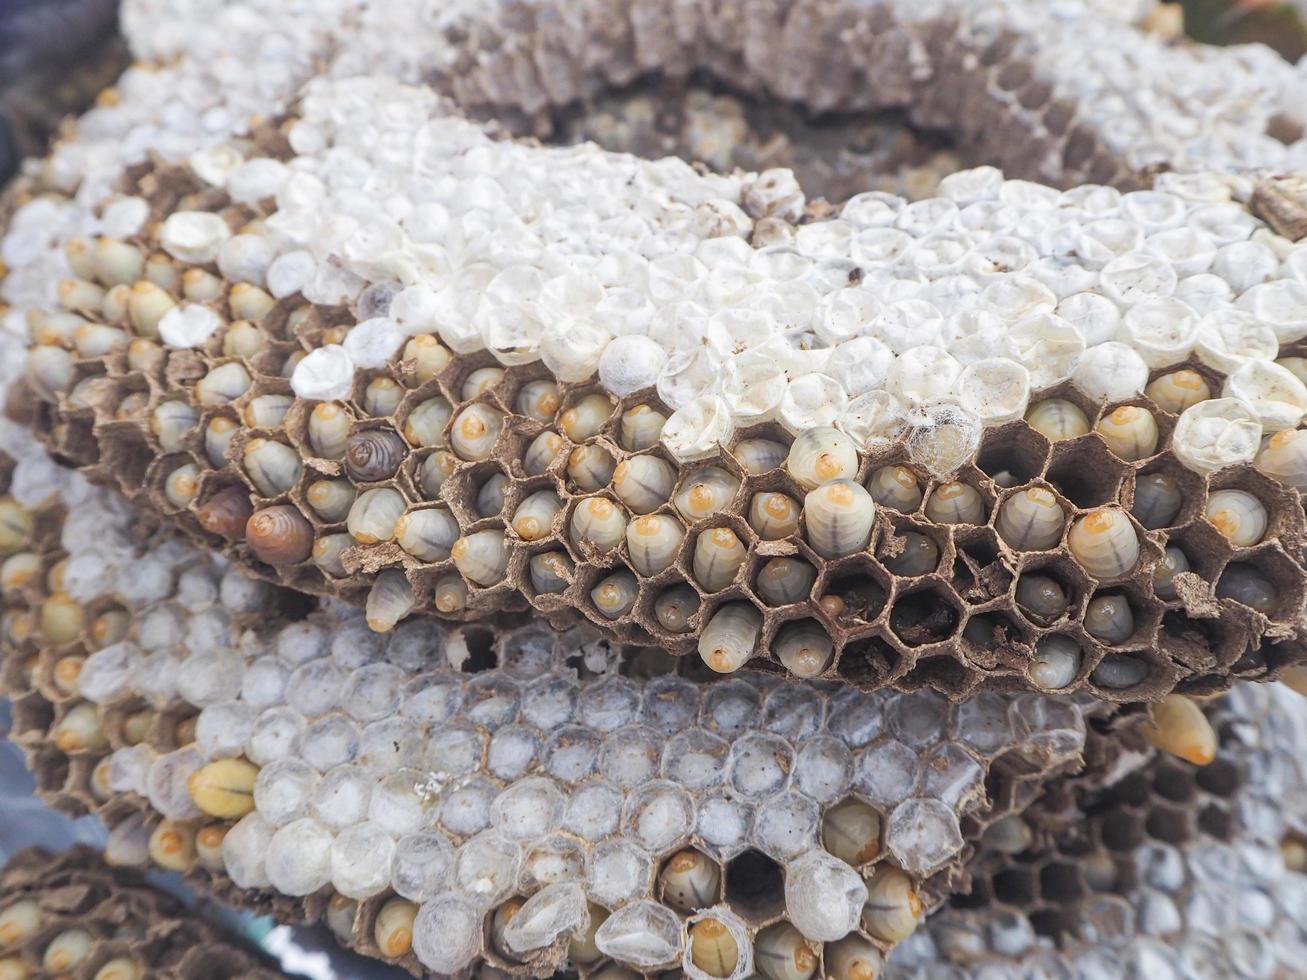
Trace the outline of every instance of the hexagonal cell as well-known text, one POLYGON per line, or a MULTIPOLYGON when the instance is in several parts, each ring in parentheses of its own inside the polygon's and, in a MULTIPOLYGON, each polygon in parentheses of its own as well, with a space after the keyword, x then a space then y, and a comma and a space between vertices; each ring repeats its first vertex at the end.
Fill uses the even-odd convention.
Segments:
POLYGON ((1193 800, 1196 794, 1196 787, 1193 771, 1188 767, 1177 765, 1164 765, 1158 767, 1153 779, 1153 788, 1158 797, 1180 804, 1188 803, 1193 800))
POLYGON ((1182 844, 1191 839, 1194 833, 1192 824, 1193 814, 1186 808, 1158 801, 1149 812, 1145 821, 1145 827, 1148 834, 1155 839, 1170 844, 1182 844))
POLYGON ((1082 603, 1088 582, 1073 563, 1057 559, 1028 563, 1016 581, 1015 599, 1018 612, 1035 625, 1047 627, 1066 617, 1075 618, 1082 603))
POLYGON ((1145 529, 1154 530, 1187 524, 1200 513, 1206 497, 1205 478, 1183 466, 1168 453, 1147 464, 1145 468, 1126 478, 1121 493, 1121 500, 1145 529))
POLYGON ((784 890, 784 872, 779 864, 758 850, 749 849, 730 861, 725 868, 725 888, 726 902, 730 908, 747 920, 755 923, 765 921, 783 912, 785 907, 784 890))
POLYGON ((1163 614, 1161 628, 1158 638, 1159 647, 1164 654, 1180 663, 1197 670, 1208 669, 1216 661, 1217 651, 1221 649, 1226 638, 1226 631, 1217 620, 1192 618, 1181 610, 1168 610, 1163 614))
POLYGON ((826 614, 837 621, 852 621, 871 622, 877 619, 883 610, 889 593, 890 583, 884 572, 868 558, 863 557, 830 581, 822 591, 819 603, 826 614))
POLYGON ((980 677, 950 655, 922 658, 905 674, 900 683, 904 689, 928 688, 954 698, 962 698, 980 683, 980 677))
POLYGON ((1001 596, 1006 596, 1011 585, 1013 572, 1002 556, 995 531, 987 526, 957 530, 954 536, 956 555, 953 566, 953 586, 965 602, 975 605, 983 604, 1001 596))
POLYGON ((1239 828, 1239 821, 1228 809, 1215 805, 1208 805, 1198 810, 1197 825, 1200 832, 1210 837, 1224 841, 1229 841, 1239 828))
POLYGON ((1195 768, 1195 779, 1197 786, 1206 793, 1226 799, 1232 799, 1238 792, 1242 783, 1242 777, 1239 769, 1227 759, 1219 756, 1206 766, 1195 768))
POLYGON ((1039 874, 1040 893, 1047 900, 1058 902, 1074 902, 1085 896, 1088 892, 1079 867, 1073 864, 1054 862, 1043 867, 1039 874))
POLYGON ((1093 438, 1084 438, 1056 444, 1045 479, 1060 493, 1078 507, 1085 508, 1099 506, 1116 500, 1122 483, 1128 471, 1128 465, 1112 454, 1100 440, 1093 438))
POLYGON ((909 520, 892 518, 892 531, 882 536, 876 550, 877 557, 890 573, 901 578, 913 578, 931 574, 937 570, 948 547, 948 535, 939 529, 918 524, 909 520))
POLYGON ((1079 923, 1074 910, 1052 909, 1042 909, 1030 913, 1028 917, 1032 926, 1036 933, 1056 941, 1060 940, 1064 937, 1077 935, 1079 928, 1079 923))
POLYGON ((1048 441, 1021 420, 985 431, 976 459, 976 466, 1000 487, 1009 488, 1027 483, 1042 472, 1050 449, 1048 441))
POLYGON ((1002 902, 1020 907, 1032 904, 1039 894, 1037 876, 1033 869, 1016 867, 1004 869, 994 876, 992 882, 995 898, 1002 902))
POLYGON ((943 641, 951 637, 957 632, 961 618, 957 600, 940 586, 930 586, 918 591, 900 595, 891 609, 889 624, 891 630, 901 641, 909 646, 921 646, 943 641))
POLYGON ((841 678, 865 688, 879 687, 890 679, 900 675, 906 667, 902 655, 883 639, 874 635, 847 644, 840 654, 836 666, 836 671, 841 678))
POLYGON ((1142 819, 1136 814, 1128 810, 1118 809, 1104 815, 1100 827, 1100 833, 1103 844, 1111 850, 1120 853, 1129 853, 1145 841, 1145 834, 1142 819))

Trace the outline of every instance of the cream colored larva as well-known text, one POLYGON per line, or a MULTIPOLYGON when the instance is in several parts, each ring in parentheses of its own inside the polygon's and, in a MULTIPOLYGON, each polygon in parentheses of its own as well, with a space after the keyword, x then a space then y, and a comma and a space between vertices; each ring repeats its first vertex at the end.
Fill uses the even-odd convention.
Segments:
POLYGON ((828 481, 840 479, 851 479, 856 475, 858 467, 858 457, 852 440, 845 434, 831 427, 816 427, 802 432, 791 446, 786 461, 786 472, 807 492, 828 481))
POLYGON ((695 580, 705 592, 711 593, 719 591, 731 583, 747 557, 747 550, 744 543, 734 531, 726 527, 706 529, 698 534, 693 547, 691 568, 695 580))
POLYGON ((879 505, 910 514, 920 506, 923 494, 915 474, 905 466, 885 466, 874 471, 867 484, 867 489, 874 501, 879 505))
POLYGON ((816 577, 816 569, 802 558, 781 556, 769 559, 758 572, 755 585, 758 595, 768 604, 778 606, 802 601, 808 596, 816 577))
POLYGON ((814 620, 799 620, 787 623, 781 628, 773 642, 773 652, 780 663, 796 676, 806 678, 819 676, 830 664, 833 657, 834 645, 824 628, 814 620))
POLYGON ((851 479, 835 479, 809 491, 804 500, 803 515, 805 538, 814 551, 828 559, 843 557, 865 549, 869 543, 876 512, 876 505, 867 489, 851 479))
POLYGON ((1129 574, 1138 563, 1140 552, 1139 538, 1133 526, 1123 510, 1117 507, 1104 507, 1091 512, 1075 521, 1068 536, 1068 545, 1072 554, 1088 574, 1101 581, 1117 579, 1129 574))
POLYGON ((612 490, 626 507, 636 514, 649 514, 667 502, 671 497, 675 483, 676 475, 675 469, 666 460, 651 454, 643 454, 630 457, 617 465, 612 474, 612 490))
POLYGON ((698 645, 699 655, 710 669, 719 673, 729 673, 740 669, 754 654, 762 624, 762 614, 748 602, 732 602, 721 607, 714 613, 701 633, 698 645))
POLYGON ((730 505, 739 489, 740 481, 720 467, 708 466, 690 472, 682 481, 673 498, 674 507, 687 522, 693 523, 719 513, 730 505))
POLYGON ((604 553, 615 550, 623 540, 627 525, 627 517, 622 507, 605 497, 588 497, 579 502, 572 514, 569 525, 569 538, 577 548, 591 548, 604 553))
POLYGON ((1095 426, 1095 430, 1106 442, 1110 451, 1119 458, 1132 462, 1152 456, 1158 445, 1159 433, 1156 420, 1147 409, 1136 406, 1121 406, 1103 417, 1095 426))
POLYGON ((1063 399, 1049 399, 1031 406, 1025 417, 1026 422, 1035 430, 1053 442, 1071 439, 1087 434, 1090 430, 1089 420, 1083 411, 1073 403, 1063 399))
POLYGON ((676 518, 667 514, 648 514, 636 518, 629 523, 626 530, 627 553, 632 566, 639 575, 650 576, 657 575, 672 565, 679 552, 685 537, 685 529, 676 518))
POLYGON ((1206 518, 1236 547, 1249 547, 1258 543, 1264 538, 1268 527, 1269 517, 1266 507, 1257 497, 1246 491, 1235 489, 1217 490, 1209 495, 1205 511, 1206 518))
POLYGON ((979 491, 965 483, 953 481, 943 483, 935 487, 926 503, 925 514, 928 519, 939 524, 964 525, 976 525, 984 522, 985 514, 984 503, 979 491))
POLYGON ((1008 545, 1020 551, 1042 551, 1055 547, 1060 540, 1065 526, 1065 516, 1054 494, 1042 486, 1019 491, 1003 501, 1000 506, 996 526, 998 533, 1008 545))
POLYGON ((787 494, 775 491, 764 491, 755 494, 751 497, 747 514, 747 521, 751 528, 764 540, 781 540, 790 536, 797 532, 801 510, 799 504, 787 494))

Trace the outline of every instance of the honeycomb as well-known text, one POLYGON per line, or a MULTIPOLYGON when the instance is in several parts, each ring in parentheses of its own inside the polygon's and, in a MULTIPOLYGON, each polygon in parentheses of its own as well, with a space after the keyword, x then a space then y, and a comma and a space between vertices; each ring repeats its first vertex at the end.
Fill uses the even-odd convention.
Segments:
POLYGON ((6 977, 47 976, 75 976, 109 980, 222 980, 240 978, 272 980, 286 976, 257 952, 198 915, 130 869, 108 866, 94 850, 81 844, 59 855, 32 848, 14 854, 0 873, 0 969, 6 977))
MULTIPOLYGON (((9 407, 60 460, 130 498, 131 511, 22 444, 0 512, 3 686, 14 698, 15 733, 48 800, 108 822, 111 861, 176 869, 207 890, 289 921, 324 920, 343 943, 419 974, 547 975, 565 964, 585 976, 877 976, 892 946, 922 960, 961 908, 918 930, 923 914, 973 877, 972 904, 990 904, 1007 851, 970 857, 978 842, 1067 847, 1113 807, 1134 827, 1153 804, 1113 795, 1184 783, 1148 756, 1132 725, 1246 678, 1298 677, 1302 643, 1307 309, 1302 75, 1257 49, 1215 51, 1148 34, 1143 3, 1008 2, 728 4, 617 0, 358 4, 126 0, 123 27, 139 61, 4 202, 4 344, 26 336, 26 378, 9 407), (959 171, 919 202, 873 192, 825 202, 783 168, 731 172, 521 138, 647 73, 675 83, 698 74, 808 113, 890 111, 1006 168, 959 171)), ((1053 933, 1068 874, 1056 870, 1036 918, 1053 933)), ((1217 749, 1160 730, 1145 737, 1196 756, 1217 749)))
POLYGON ((1300 952, 1307 928, 1301 909, 1307 883, 1302 855, 1304 781, 1298 749, 1304 736, 1301 698, 1283 688, 1243 686, 1205 709, 1221 740, 1216 760, 1203 768, 1162 753, 1107 787, 1051 792, 1021 817, 1020 833, 995 834, 973 862, 975 888, 929 921, 927 927, 894 952, 886 977, 1015 977, 1032 968, 1054 975, 1102 972, 1106 975, 1288 977, 1301 973, 1300 952))
MULTIPOLYGON (((729 925, 742 962, 799 926, 815 958, 822 940, 840 941, 860 922, 877 958, 901 935, 862 909, 869 890, 894 887, 911 908, 910 925, 957 887, 970 846, 994 820, 1028 806, 1048 779, 1082 765, 1107 768, 1086 745, 1089 718, 1106 712, 1083 700, 985 693, 957 706, 935 692, 871 693, 819 681, 797 686, 751 670, 729 679, 684 674, 688 662, 655 649, 619 647, 584 627, 560 635, 540 625, 447 627, 417 618, 383 638, 346 609, 315 611, 179 542, 141 527, 130 511, 74 477, 69 492, 78 505, 65 514, 56 495, 28 511, 13 497, 0 498, 4 527, 14 529, 0 573, 4 611, 0 679, 13 703, 13 740, 26 751, 43 797, 62 811, 98 813, 111 829, 106 855, 116 864, 152 864, 185 873, 207 891, 295 922, 324 918, 344 943, 411 969, 453 973, 478 958, 514 973, 546 973, 567 958, 591 972, 614 960, 646 970, 700 949, 693 926, 705 916, 729 925), (554 930, 495 945, 496 930, 522 909, 554 930), (588 952, 560 935, 589 921, 592 931, 615 919, 588 952), (431 945, 431 935, 464 937, 465 944, 431 945), (642 932, 635 909, 657 928, 642 932)), ((42 486, 27 453, 7 480, 27 500, 42 486)))
MULTIPOLYGON (((940 476, 934 458, 969 431, 945 424, 856 451, 848 432, 813 428, 797 439, 775 421, 746 428, 709 456, 686 462, 667 450, 665 428, 676 414, 651 390, 614 399, 597 383, 559 384, 541 363, 504 367, 489 353, 453 355, 431 335, 419 334, 382 368, 358 373, 347 398, 318 401, 297 396, 288 377, 305 353, 347 338, 394 296, 393 286, 372 285, 348 308, 274 299, 258 284, 227 285, 216 267, 176 263, 149 234, 128 242, 99 241, 59 313, 35 318, 30 385, 42 390, 51 356, 66 365, 58 386, 28 412, 55 452, 263 576, 302 591, 339 595, 369 608, 369 621, 383 631, 416 609, 460 621, 533 608, 560 628, 585 620, 619 642, 659 646, 728 673, 757 658, 804 677, 838 678, 868 689, 929 685, 959 699, 978 689, 1084 690, 1111 700, 1157 699, 1175 687, 1207 691, 1235 676, 1260 677, 1302 659, 1303 515, 1293 471, 1263 453, 1255 461, 1194 473, 1193 450, 1169 445, 1200 393, 1229 392, 1230 378, 1196 357, 1152 371, 1145 395, 1101 403, 1074 380, 1042 390, 1021 418, 985 428, 940 476), (211 317, 216 330, 196 349, 176 350, 151 339, 163 316, 211 317), (1207 511, 1231 493, 1261 521, 1256 534, 1219 524, 1230 508, 1207 511), (68 352, 49 336, 82 321, 75 310, 107 324, 78 334, 68 352), (1021 522, 1032 499, 1056 522, 1047 536, 1021 522), (1072 645, 1070 667, 1045 671, 1047 645, 1072 645), (1121 631, 1093 614, 1104 601, 1127 606, 1121 631), (1026 587, 1060 590, 1051 607, 1022 596, 1026 587), (1099 560, 1095 551, 1118 536, 1130 554, 1099 560), (818 484, 832 475, 850 478, 837 500, 818 484), (115 262, 146 278, 114 286, 115 262)), ((277 215, 233 202, 182 171, 142 174, 135 188, 160 216, 211 217, 242 240, 277 215)), ((1287 453, 1303 451, 1290 433, 1287 453)))

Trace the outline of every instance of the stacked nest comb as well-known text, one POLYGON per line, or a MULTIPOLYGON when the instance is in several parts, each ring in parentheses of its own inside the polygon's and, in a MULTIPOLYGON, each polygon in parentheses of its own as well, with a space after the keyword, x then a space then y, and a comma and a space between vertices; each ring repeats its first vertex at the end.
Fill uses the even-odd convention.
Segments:
POLYGON ((10 978, 49 976, 93 977, 97 980, 188 980, 238 978, 269 980, 286 977, 263 956, 185 907, 174 897, 147 883, 139 873, 107 865, 91 848, 80 846, 56 856, 37 849, 26 850, 12 856, 0 874, 0 975, 10 978))
MULTIPOLYGON (((416 4, 135 3, 122 12, 139 63, 8 197, 3 293, 26 370, 7 386, 9 413, 39 439, 5 430, 7 497, 0 499, 1 682, 14 703, 14 732, 52 805, 105 819, 111 861, 179 870, 199 888, 290 921, 324 921, 344 944, 419 974, 645 976, 678 969, 695 978, 875 977, 885 970, 1009 969, 1008 959, 1037 947, 1052 971, 1098 961, 1145 878, 1144 835, 1199 863, 1203 836, 1242 847, 1242 811, 1267 746, 1236 724, 1249 699, 1205 703, 1241 680, 1301 680, 1307 661, 1307 431, 1307 215, 1302 75, 1261 49, 1214 50, 1178 41, 1147 4, 896 4, 456 3, 437 17, 416 4), (786 168, 722 171, 537 140, 580 131, 629 147, 667 140, 722 150, 721 162, 805 161, 815 128, 791 131, 805 152, 746 129, 785 124, 786 112, 698 122, 670 101, 704 80, 815 113, 911 127, 897 162, 1001 162, 951 174, 918 202, 870 190, 837 205, 810 196, 786 168), (585 114, 645 75, 652 125, 585 114)), ((1185 913, 1163 930, 1199 942, 1208 924, 1188 879, 1161 892, 1185 913)), ((860 181, 875 160, 856 152, 814 168, 833 188, 860 181)), ((1294 943, 1296 925, 1281 906, 1247 926, 1268 945, 1294 943)), ((1249 869, 1249 889, 1294 888, 1296 858, 1249 869)))

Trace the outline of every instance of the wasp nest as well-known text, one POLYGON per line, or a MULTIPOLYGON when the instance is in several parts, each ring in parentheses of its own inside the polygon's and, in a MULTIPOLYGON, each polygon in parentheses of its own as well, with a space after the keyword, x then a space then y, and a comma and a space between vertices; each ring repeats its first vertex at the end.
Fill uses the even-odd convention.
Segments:
MULTIPOLYGON (((303 278, 280 279, 310 253, 283 249, 292 213, 259 205, 282 189, 290 171, 271 157, 243 164, 258 189, 209 190, 189 171, 144 174, 134 186, 154 217, 134 237, 69 244, 75 277, 61 283, 62 310, 30 317, 29 385, 43 400, 30 409, 55 449, 276 582, 366 602, 374 629, 387 630, 416 609, 459 620, 532 607, 562 626, 583 617, 618 640, 697 654, 719 673, 762 657, 801 677, 838 677, 869 688, 928 682, 959 697, 982 685, 1088 691, 1112 699, 1157 698, 1178 683, 1210 685, 1229 675, 1263 675, 1301 657, 1303 514, 1297 488, 1307 485, 1307 438, 1296 431, 1307 404, 1297 343, 1307 324, 1296 306, 1298 256, 1238 205, 1188 197, 1208 183, 1099 199, 1026 193, 1011 207, 1046 217, 1080 212, 1087 287, 1061 299, 1036 277, 979 271, 956 316, 973 331, 946 348, 921 344, 923 329, 954 330, 924 307, 885 314, 865 278, 818 296, 810 348, 755 348, 755 317, 731 308, 700 323, 704 333, 675 357, 705 358, 718 340, 739 336, 752 380, 738 391, 760 420, 732 433, 731 411, 714 409, 689 445, 681 438, 703 397, 680 408, 682 371, 626 385, 602 370, 617 338, 578 370, 549 345, 546 322, 603 285, 565 273, 550 286, 533 271, 532 328, 513 313, 517 342, 546 330, 543 348, 454 353, 437 338, 465 347, 432 289, 379 280, 334 304, 303 278), (1186 277, 1206 291, 1180 300, 1177 260, 1149 238, 1204 248, 1203 270, 1227 247, 1278 280, 1232 283, 1209 271, 1186 277), (796 358, 822 368, 787 381, 785 364, 796 358), (869 389, 843 412, 849 384, 869 389), (823 348, 831 328, 851 338, 823 348)), ((527 285, 513 269, 494 278, 469 315, 493 334, 527 285)), ((1012 186, 975 171, 950 184, 982 202, 1012 186)), ((890 275, 912 234, 869 219, 869 232, 903 240, 879 270, 890 275)), ((895 208, 879 197, 862 203, 892 221, 895 208)), ((1010 247, 1035 262, 1031 244, 1010 247)))
POLYGON ((230 978, 269 980, 285 976, 264 958, 131 870, 107 866, 93 850, 80 846, 57 856, 33 848, 13 855, 0 873, 0 977, 73 976, 106 980, 223 980, 230 978))
POLYGON ((818 963, 821 945, 861 929, 877 958, 956 884, 970 843, 995 819, 1028 806, 1046 779, 1079 766, 1086 752, 1086 701, 984 693, 959 706, 930 691, 864 693, 846 685, 792 684, 752 671, 731 679, 677 675, 689 662, 652 649, 621 649, 586 628, 558 634, 542 626, 447 628, 419 617, 381 636, 354 613, 319 611, 297 619, 294 599, 140 523, 107 492, 64 477, 73 505, 66 513, 38 449, 31 447, 5 477, 13 496, 0 498, 4 656, 0 678, 13 703, 13 739, 26 750, 43 796, 63 811, 99 813, 110 827, 108 859, 187 872, 220 896, 300 921, 322 917, 354 948, 417 969, 453 972, 480 956, 512 972, 541 972, 567 959, 589 971, 614 961, 643 969, 737 950, 730 971, 699 964, 700 976, 726 976, 772 942, 793 941, 818 963), (886 926, 870 896, 890 887, 903 903, 886 926))
POLYGON ((1301 973, 1300 952, 1307 937, 1303 911, 1307 887, 1303 816, 1304 774, 1300 748, 1307 737, 1301 698, 1282 687, 1245 685, 1205 709, 1211 726, 1220 733, 1220 747, 1205 767, 1163 753, 1109 787, 1076 794, 1055 791, 1023 816, 994 825, 973 865, 975 888, 895 952, 887 978, 1017 977, 1041 970, 1040 975, 1186 977, 1289 977, 1301 973))

